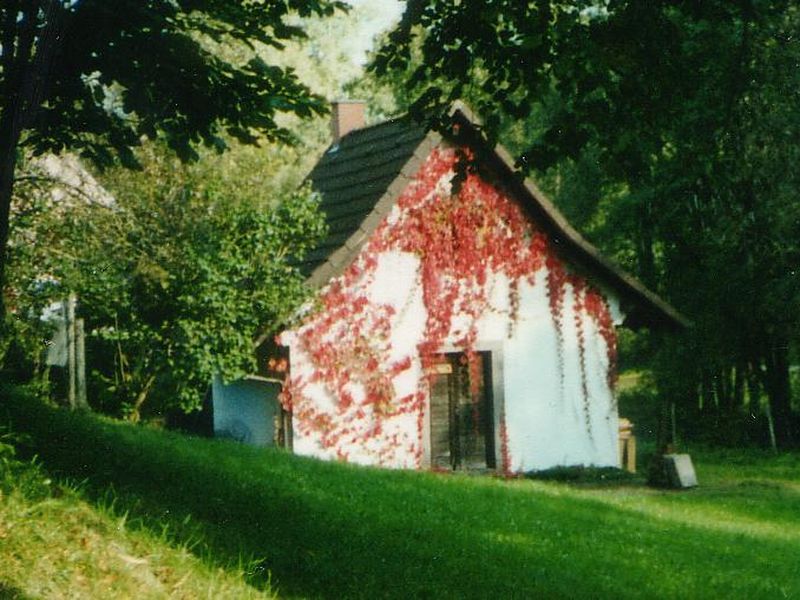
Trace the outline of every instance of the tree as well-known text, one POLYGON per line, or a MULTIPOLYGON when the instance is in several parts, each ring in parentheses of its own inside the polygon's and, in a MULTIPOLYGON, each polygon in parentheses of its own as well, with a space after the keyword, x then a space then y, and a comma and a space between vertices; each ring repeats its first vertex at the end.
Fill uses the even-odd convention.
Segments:
MULTIPOLYGON (((521 3, 509 0, 474 3, 445 3, 438 0, 410 0, 403 21, 377 56, 373 67, 378 74, 411 71, 406 83, 414 93, 413 111, 438 124, 451 100, 466 95, 486 119, 486 134, 496 139, 510 121, 533 136, 516 146, 520 169, 587 177, 578 165, 598 166, 596 201, 581 204, 595 239, 608 249, 623 251, 644 282, 664 294, 695 321, 696 327, 681 340, 661 340, 667 356, 661 380, 687 412, 716 424, 761 413, 761 393, 767 394, 779 444, 789 445, 800 440, 800 432, 789 374, 790 358, 798 351, 798 312, 784 308, 800 304, 796 270, 800 224, 797 218, 797 175, 785 166, 796 163, 800 99, 796 64, 800 55, 795 33, 800 22, 797 5, 784 1, 637 2, 628 0, 521 3), (422 62, 413 63, 415 50, 422 62)), ((563 206, 572 202, 560 192, 586 194, 568 186, 552 185, 563 206)))
MULTIPOLYGON (((110 3, 100 0, 5 0, 0 6, 0 290, 5 291, 6 252, 16 165, 20 150, 29 149, 36 154, 70 148, 104 166, 118 159, 130 166, 136 165, 132 149, 144 138, 161 138, 183 159, 195 158, 197 143, 224 148, 223 132, 245 143, 255 143, 260 138, 287 139, 292 136, 275 121, 278 114, 284 112, 305 116, 324 112, 323 102, 303 85, 292 70, 267 63, 254 52, 262 46, 281 47, 284 41, 303 36, 301 28, 285 24, 287 14, 328 15, 345 6, 337 0, 284 0, 277 2, 252 2, 248 0, 120 0, 110 3), (216 51, 220 44, 239 46, 240 59, 227 59, 216 51)), ((0 316, 5 314, 5 300, 0 292, 0 316)))
POLYGON ((306 188, 268 198, 255 198, 231 188, 226 181, 169 158, 165 150, 147 147, 143 173, 132 173, 119 167, 106 173, 103 179, 114 197, 114 205, 101 205, 79 197, 42 210, 27 231, 26 265, 35 265, 35 273, 20 273, 24 265, 17 263, 11 272, 22 293, 17 303, 33 316, 41 314, 41 308, 71 291, 77 291, 82 315, 87 323, 93 401, 98 408, 137 420, 148 405, 150 414, 178 408, 186 411, 198 408, 211 379, 218 374, 228 382, 256 371, 253 338, 288 320, 308 293, 296 262, 320 239, 324 225, 314 197, 306 188))

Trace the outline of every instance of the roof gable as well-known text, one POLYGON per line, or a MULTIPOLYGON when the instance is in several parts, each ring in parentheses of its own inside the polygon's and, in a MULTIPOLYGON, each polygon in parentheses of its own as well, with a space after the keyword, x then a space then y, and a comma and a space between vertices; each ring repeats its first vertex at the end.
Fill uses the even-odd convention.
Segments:
MULTIPOLYGON (((322 197, 321 208, 325 214, 329 229, 328 237, 301 263, 312 286, 320 287, 343 272, 357 256, 362 246, 393 207, 396 201, 433 149, 443 141, 442 136, 405 117, 351 132, 328 149, 309 175, 309 180, 322 197)), ((510 154, 501 146, 491 147, 482 136, 479 122, 464 104, 456 103, 451 110, 455 135, 445 141, 471 148, 478 166, 496 183, 517 199, 533 221, 547 233, 566 261, 588 278, 618 293, 627 313, 626 324, 633 327, 650 326, 673 328, 685 327, 689 323, 677 311, 638 281, 604 256, 578 233, 537 186, 517 172, 510 154)))
POLYGON ((329 147, 308 176, 315 190, 320 192, 322 199, 320 208, 325 213, 329 231, 325 240, 314 250, 307 255, 301 267, 310 278, 310 283, 316 286, 323 285, 332 277, 338 275, 355 255, 350 251, 357 251, 377 224, 375 215, 391 208, 391 203, 404 187, 408 179, 402 174, 413 170, 409 163, 418 162, 418 156, 427 155, 424 143, 430 134, 426 129, 407 118, 401 118, 354 131, 344 136, 340 142, 329 147))

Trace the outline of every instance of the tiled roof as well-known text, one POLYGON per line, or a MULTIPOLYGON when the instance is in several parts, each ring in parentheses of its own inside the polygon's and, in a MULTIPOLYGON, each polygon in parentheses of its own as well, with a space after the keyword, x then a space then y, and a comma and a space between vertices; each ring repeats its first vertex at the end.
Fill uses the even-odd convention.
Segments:
MULTIPOLYGON (((321 209, 325 214, 329 229, 328 237, 307 256, 301 266, 312 286, 321 286, 342 273, 390 209, 430 152, 442 139, 440 135, 405 117, 350 132, 327 150, 307 178, 322 197, 321 209)), ((456 103, 451 112, 453 122, 460 126, 457 143, 472 147, 482 167, 487 167, 511 194, 518 199, 534 221, 548 233, 566 259, 588 276, 618 293, 627 313, 626 323, 634 328, 642 325, 680 328, 690 325, 688 321, 667 303, 604 256, 572 227, 544 194, 530 181, 522 178, 515 169, 513 159, 501 146, 489 147, 480 132, 480 123, 464 105, 456 103)))
POLYGON ((427 133, 426 129, 407 118, 400 118, 351 132, 327 150, 309 175, 309 180, 322 197, 321 208, 325 215, 329 230, 327 238, 307 256, 302 266, 303 272, 311 276, 360 229, 366 219, 425 138, 427 133))

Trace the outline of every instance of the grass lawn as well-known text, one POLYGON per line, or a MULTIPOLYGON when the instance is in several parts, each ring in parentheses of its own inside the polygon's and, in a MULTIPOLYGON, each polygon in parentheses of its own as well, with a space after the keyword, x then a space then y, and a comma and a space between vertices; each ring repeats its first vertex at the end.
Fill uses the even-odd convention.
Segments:
POLYGON ((75 485, 51 480, 38 464, 19 460, 12 455, 14 437, 0 428, 0 598, 13 600, 63 598, 134 598, 138 599, 253 598, 272 598, 273 594, 250 587, 244 579, 242 569, 218 567, 193 555, 187 545, 168 538, 164 529, 159 532, 134 524, 109 503, 94 504, 86 501, 75 485))
POLYGON ((0 597, 20 600, 28 598, 132 598, 141 599, 180 598, 268 598, 273 596, 249 586, 235 569, 221 569, 199 559, 184 546, 174 543, 155 532, 140 528, 131 528, 127 520, 102 507, 91 506, 70 488, 50 483, 50 494, 33 497, 17 490, 0 493, 0 597))
POLYGON ((222 441, 200 440, 52 409, 7 391, 0 401, 0 419, 32 437, 26 451, 37 453, 50 474, 85 482, 82 493, 88 501, 108 506, 108 488, 114 488, 116 514, 128 513, 144 534, 168 537, 177 546, 195 540, 193 549, 213 570, 245 563, 258 565, 249 572, 250 583, 262 586, 271 575, 272 590, 287 597, 520 598, 548 597, 800 598, 800 454, 772 456, 755 452, 693 452, 701 488, 686 492, 655 491, 639 485, 573 486, 549 482, 388 471, 325 463, 222 441))

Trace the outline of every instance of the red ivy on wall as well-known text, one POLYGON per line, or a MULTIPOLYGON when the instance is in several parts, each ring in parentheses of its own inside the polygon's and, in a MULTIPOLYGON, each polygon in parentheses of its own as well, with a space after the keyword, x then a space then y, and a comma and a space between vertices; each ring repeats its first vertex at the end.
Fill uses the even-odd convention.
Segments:
MULTIPOLYGON (((585 347, 582 314, 591 316, 607 346, 610 385, 615 378, 616 340, 612 319, 604 298, 580 279, 569 275, 551 248, 547 236, 533 226, 516 203, 476 174, 469 172, 456 193, 452 193, 450 184, 458 154, 453 149, 435 149, 396 203, 393 214, 382 222, 350 267, 321 293, 320 306, 295 330, 297 347, 313 363, 313 375, 307 378, 296 374, 288 379, 281 397, 286 409, 292 411, 300 434, 316 433, 323 448, 329 449, 342 459, 348 459, 348 447, 371 454, 378 464, 391 464, 397 456, 411 453, 419 467, 423 457, 424 413, 428 397, 428 377, 420 376, 416 391, 398 398, 393 380, 417 363, 423 373, 432 366, 445 343, 465 350, 473 370, 478 321, 490 308, 488 272, 505 274, 509 281, 509 336, 519 308, 519 283, 525 281, 532 285, 537 272, 546 267, 549 304, 556 328, 563 382, 563 307, 567 284, 573 287, 584 396, 588 396, 585 371, 585 347), (369 300, 369 292, 380 254, 391 250, 417 255, 422 299, 427 313, 424 334, 416 355, 392 360, 392 323, 396 308, 369 300), (413 436, 385 430, 388 419, 404 414, 416 415, 417 430, 413 436), (330 406, 323 406, 309 397, 309 385, 322 384, 334 400, 330 406), (467 325, 463 330, 453 331, 456 316, 467 325)), ((511 459, 503 420, 502 445, 503 470, 508 470, 511 459)))

